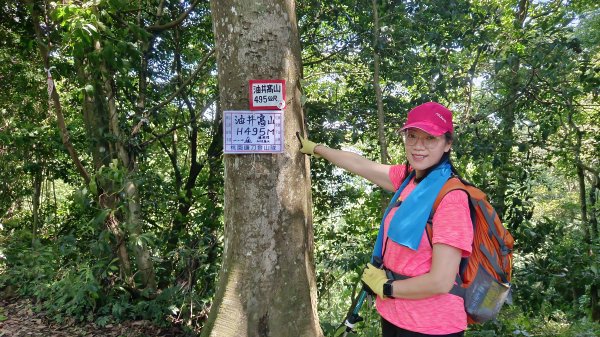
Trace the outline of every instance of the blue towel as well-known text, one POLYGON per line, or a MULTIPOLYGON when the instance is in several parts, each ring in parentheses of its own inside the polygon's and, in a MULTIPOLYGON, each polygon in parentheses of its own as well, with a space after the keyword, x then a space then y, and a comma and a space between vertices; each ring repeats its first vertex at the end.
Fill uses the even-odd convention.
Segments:
MULTIPOLYGON (((402 201, 399 208, 395 213, 391 220, 388 232, 388 237, 397 243, 405 246, 413 250, 417 249, 419 245, 428 219, 431 213, 432 208, 436 198, 443 186, 450 177, 452 172, 450 163, 446 160, 435 167, 414 189, 405 200, 402 201)), ((381 222, 377 239, 372 256, 382 258, 384 222, 390 210, 397 204, 400 194, 414 175, 414 170, 404 181, 393 197, 385 212, 381 222)))

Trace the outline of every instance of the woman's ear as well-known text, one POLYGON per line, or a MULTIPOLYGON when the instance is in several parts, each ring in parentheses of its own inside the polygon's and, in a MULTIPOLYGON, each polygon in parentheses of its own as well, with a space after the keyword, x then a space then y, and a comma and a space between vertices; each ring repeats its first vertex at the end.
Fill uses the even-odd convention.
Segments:
POLYGON ((452 146, 452 141, 448 141, 445 146, 444 148, 444 152, 447 152, 445 153, 449 152, 452 146))

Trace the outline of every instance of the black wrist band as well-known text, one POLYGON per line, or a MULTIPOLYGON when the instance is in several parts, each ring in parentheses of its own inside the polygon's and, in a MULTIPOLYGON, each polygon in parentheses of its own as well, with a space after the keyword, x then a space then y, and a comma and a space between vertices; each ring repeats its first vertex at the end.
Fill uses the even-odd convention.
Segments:
POLYGON ((390 279, 383 285, 383 295, 390 298, 394 298, 393 295, 393 284, 394 280, 390 279))

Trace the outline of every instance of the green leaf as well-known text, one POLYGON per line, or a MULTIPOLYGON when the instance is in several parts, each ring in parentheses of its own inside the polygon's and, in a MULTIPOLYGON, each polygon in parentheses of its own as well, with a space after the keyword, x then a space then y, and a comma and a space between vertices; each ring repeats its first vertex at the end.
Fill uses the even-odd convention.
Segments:
POLYGON ((89 190, 92 195, 97 195, 97 191, 98 193, 96 182, 92 180, 88 185, 89 190))
POLYGON ((99 225, 103 224, 109 214, 110 214, 111 210, 109 209, 104 209, 100 211, 93 220, 93 223, 97 225, 99 225))

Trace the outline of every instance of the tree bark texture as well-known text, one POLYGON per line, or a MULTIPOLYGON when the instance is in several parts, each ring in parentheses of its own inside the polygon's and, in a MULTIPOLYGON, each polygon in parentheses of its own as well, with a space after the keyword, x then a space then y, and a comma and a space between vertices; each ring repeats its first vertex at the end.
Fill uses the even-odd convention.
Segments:
POLYGON ((323 336, 317 318, 309 171, 308 159, 299 152, 299 144, 295 135, 296 131, 304 132, 299 82, 301 71, 300 49, 295 12, 295 4, 292 0, 258 1, 226 0, 212 0, 211 4, 216 43, 220 100, 222 110, 249 110, 248 79, 284 79, 286 83, 286 107, 284 113, 284 152, 280 154, 260 154, 226 155, 224 161, 225 170, 224 195, 225 240, 223 262, 213 306, 202 336, 243 336, 280 337, 323 336))

